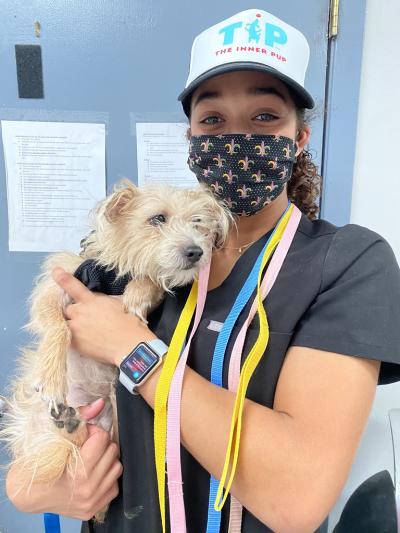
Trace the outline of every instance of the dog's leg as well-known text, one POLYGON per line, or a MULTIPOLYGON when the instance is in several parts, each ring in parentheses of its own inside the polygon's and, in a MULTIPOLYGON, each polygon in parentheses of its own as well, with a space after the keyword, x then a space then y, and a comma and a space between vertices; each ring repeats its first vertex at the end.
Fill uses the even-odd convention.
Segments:
MULTIPOLYGON (((6 444, 13 458, 13 463, 17 464, 21 473, 21 479, 26 487, 33 483, 51 483, 57 480, 67 468, 73 473, 79 460, 78 447, 69 437, 67 430, 57 428, 55 423, 61 415, 62 410, 59 405, 59 413, 53 420, 48 412, 47 402, 43 400, 41 392, 33 386, 35 375, 34 371, 13 383, 13 394, 9 401, 9 406, 4 416, 0 437, 6 444)), ((27 349, 24 353, 24 365, 34 365, 38 358, 36 352, 27 349)))
POLYGON ((74 272, 83 259, 73 254, 63 253, 50 256, 45 263, 43 275, 39 279, 32 296, 31 315, 31 320, 28 326, 31 332, 39 336, 38 351, 40 358, 39 363, 42 377, 41 381, 42 393, 44 397, 48 398, 50 412, 54 411, 58 416, 58 404, 64 404, 67 389, 66 384, 66 356, 71 340, 71 334, 63 313, 66 297, 64 293, 51 277, 51 272, 55 266, 60 266, 70 273, 74 272))
POLYGON ((21 363, 21 378, 14 382, 14 390, 9 417, 6 422, 3 437, 7 442, 15 462, 19 463, 28 483, 55 481, 64 471, 66 467, 73 471, 79 459, 79 448, 86 438, 86 424, 81 423, 78 413, 65 406, 67 389, 66 378, 66 355, 70 342, 70 332, 63 315, 63 306, 64 294, 51 277, 51 270, 58 265, 72 273, 82 261, 81 257, 66 253, 50 256, 44 266, 42 274, 38 279, 31 300, 31 320, 27 327, 36 336, 36 349, 24 351, 21 363))
POLYGON ((125 308, 129 313, 137 315, 143 322, 147 323, 147 317, 150 311, 156 307, 162 300, 164 292, 161 288, 156 285, 148 278, 144 278, 142 279, 134 279, 127 284, 122 298, 125 308))

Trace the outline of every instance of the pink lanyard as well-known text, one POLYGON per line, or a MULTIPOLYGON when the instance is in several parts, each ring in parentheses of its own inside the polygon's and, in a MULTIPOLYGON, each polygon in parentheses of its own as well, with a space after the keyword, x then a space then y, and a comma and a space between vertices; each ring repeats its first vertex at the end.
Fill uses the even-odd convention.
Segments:
POLYGON ((190 347, 191 341, 198 326, 203 312, 207 293, 210 267, 210 263, 200 270, 198 284, 198 296, 196 309, 193 326, 187 343, 181 355, 175 370, 168 398, 167 421, 167 437, 166 448, 167 462, 169 503, 170 519, 170 531, 182 533, 186 532, 186 525, 183 494, 183 487, 181 467, 180 446, 180 413, 181 397, 183 378, 190 347))
MULTIPOLYGON (((277 247, 262 281, 261 292, 263 300, 265 299, 275 282, 292 242, 301 218, 301 213, 299 209, 294 206, 294 210, 280 242, 277 247)), ((240 377, 241 358, 247 330, 257 310, 257 302, 254 300, 248 316, 237 337, 232 351, 229 365, 228 382, 228 386, 229 390, 236 392, 240 377)), ((228 533, 240 533, 241 529, 242 513, 242 506, 231 493, 229 523, 228 533)))
MULTIPOLYGON (((186 533, 186 525, 184 505, 180 450, 180 409, 183 378, 191 342, 199 324, 205 304, 207 293, 210 263, 199 272, 198 298, 194 322, 188 341, 181 355, 174 374, 168 398, 167 429, 167 462, 170 526, 171 533, 186 533)), ((276 249, 262 282, 261 288, 263 299, 267 296, 277 277, 292 242, 301 218, 301 212, 295 207, 283 235, 276 249)), ((240 331, 233 348, 230 360, 228 382, 229 390, 236 392, 240 376, 241 357, 247 330, 257 310, 257 303, 254 301, 248 316, 240 331)), ((229 533, 241 533, 242 506, 231 494, 229 533)))

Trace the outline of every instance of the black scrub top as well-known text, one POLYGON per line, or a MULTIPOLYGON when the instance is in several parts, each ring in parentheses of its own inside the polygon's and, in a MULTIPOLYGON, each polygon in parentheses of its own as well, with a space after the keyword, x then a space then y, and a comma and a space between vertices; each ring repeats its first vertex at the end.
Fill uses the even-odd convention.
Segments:
MULTIPOLYGON (((400 380, 400 279, 399 268, 391 248, 383 238, 368 229, 355 225, 349 225, 339 228, 323 220, 311 221, 303 215, 291 247, 277 279, 265 302, 270 331, 268 347, 250 382, 246 397, 272 409, 277 383, 287 350, 291 346, 310 347, 325 351, 382 361, 379 379, 379 385, 400 380)), ((140 396, 133 396, 118 383, 117 392, 121 454, 124 471, 120 481, 120 494, 111 504, 104 524, 83 523, 82 532, 107 533, 160 533, 161 529, 153 443, 153 411, 140 396)), ((235 299, 270 234, 269 232, 242 253, 229 276, 219 287, 209 291, 201 322, 192 342, 188 365, 205 378, 210 379, 211 360, 219 328, 227 316, 235 299)), ((209 473, 181 446, 187 533, 205 533, 207 520, 209 473)), ((149 326, 168 345, 189 291, 189 287, 184 287, 167 296, 157 310, 150 315, 149 326)), ((266 533, 272 531, 244 508, 242 527, 242 533, 266 533)), ((223 386, 227 388, 229 355, 236 337, 249 311, 250 302, 239 318, 228 345, 223 375, 223 386)), ((256 316, 249 328, 243 352, 242 364, 258 334, 258 322, 256 316)), ((228 532, 229 497, 222 510, 221 533, 228 532)), ((167 531, 169 531, 168 498, 166 504, 167 531)))

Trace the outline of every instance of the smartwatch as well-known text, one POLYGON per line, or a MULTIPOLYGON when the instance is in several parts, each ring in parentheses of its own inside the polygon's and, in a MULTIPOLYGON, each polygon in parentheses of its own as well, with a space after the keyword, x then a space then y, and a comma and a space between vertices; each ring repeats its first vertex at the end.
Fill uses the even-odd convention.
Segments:
POLYGON ((168 346, 160 339, 153 340, 139 343, 123 361, 120 365, 119 381, 127 388, 130 393, 135 395, 139 394, 137 389, 152 375, 155 370, 161 363, 163 358, 168 350, 168 346))

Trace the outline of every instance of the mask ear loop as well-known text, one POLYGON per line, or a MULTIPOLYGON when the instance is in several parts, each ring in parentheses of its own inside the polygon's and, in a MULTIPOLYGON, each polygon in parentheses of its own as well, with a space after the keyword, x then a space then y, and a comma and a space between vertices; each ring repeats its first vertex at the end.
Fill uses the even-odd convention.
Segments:
POLYGON ((297 162, 298 157, 299 157, 303 150, 303 149, 299 147, 298 141, 301 133, 301 130, 298 130, 296 136, 295 140, 294 138, 294 142, 295 144, 297 149, 295 155, 295 159, 297 162))

